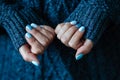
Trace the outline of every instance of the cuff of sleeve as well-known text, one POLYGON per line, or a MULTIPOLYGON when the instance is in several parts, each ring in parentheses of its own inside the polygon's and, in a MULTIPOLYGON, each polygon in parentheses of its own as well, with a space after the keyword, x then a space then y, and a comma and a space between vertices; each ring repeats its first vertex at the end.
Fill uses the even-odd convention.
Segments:
POLYGON ((65 21, 65 22, 69 22, 73 20, 76 20, 80 24, 86 27, 86 31, 84 37, 84 38, 92 40, 92 41, 95 45, 96 43, 105 29, 106 29, 107 25, 108 21, 109 23, 108 19, 107 8, 104 7, 97 4, 89 4, 84 1, 82 1, 75 10, 65 21))
POLYGON ((0 23, 2 27, 4 27, 7 32, 9 35, 16 49, 16 50, 20 50, 19 49, 22 45, 26 43, 25 37, 24 36, 26 32, 25 30, 25 26, 28 24, 35 22, 37 24, 41 23, 44 24, 42 19, 40 19, 40 18, 35 12, 34 13, 32 9, 23 9, 19 11, 8 10, 5 14, 3 14, 1 19, 1 23, 0 23))

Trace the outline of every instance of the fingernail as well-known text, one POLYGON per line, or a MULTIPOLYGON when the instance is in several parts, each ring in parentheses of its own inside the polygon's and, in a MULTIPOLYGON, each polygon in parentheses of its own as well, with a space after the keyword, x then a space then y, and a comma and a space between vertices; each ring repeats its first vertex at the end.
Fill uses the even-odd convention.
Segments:
POLYGON ((80 60, 84 55, 82 53, 78 54, 75 58, 77 59, 75 60, 80 60))
POLYGON ((71 21, 70 24, 75 25, 77 24, 77 21, 71 21))
POLYGON ((25 35, 27 38, 31 38, 32 36, 30 33, 26 33, 25 35))
POLYGON ((31 30, 33 29, 33 27, 29 25, 28 26, 27 24, 26 29, 31 30))
POLYGON ((64 23, 67 24, 71 24, 68 22, 64 23))
POLYGON ((84 32, 85 31, 85 27, 83 26, 82 25, 79 29, 80 32, 84 32))
POLYGON ((34 23, 31 23, 31 26, 34 28, 38 27, 38 25, 34 23))
POLYGON ((82 27, 81 26, 81 24, 76 24, 75 26, 78 28, 82 27))
POLYGON ((44 25, 40 25, 41 29, 44 25))
POLYGON ((32 64, 36 66, 39 66, 39 63, 35 61, 32 61, 32 64))

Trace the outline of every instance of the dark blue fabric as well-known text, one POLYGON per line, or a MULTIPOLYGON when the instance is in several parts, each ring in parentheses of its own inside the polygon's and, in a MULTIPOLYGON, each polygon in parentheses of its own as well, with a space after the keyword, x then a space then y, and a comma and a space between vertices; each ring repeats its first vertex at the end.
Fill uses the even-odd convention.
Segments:
POLYGON ((56 46, 55 48, 54 42, 45 52, 45 54, 39 57, 41 64, 39 67, 36 67, 30 63, 24 62, 23 60, 17 51, 15 50, 13 45, 7 34, 0 33, 0 80, 73 80, 71 79, 76 80, 120 80, 120 57, 120 42, 119 44, 120 38, 120 37, 117 36, 120 34, 120 29, 119 25, 117 26, 112 25, 108 30, 106 30, 99 42, 88 55, 84 56, 81 60, 77 61, 75 61, 74 56, 74 51, 70 50, 72 49, 67 48, 61 44, 62 45, 58 47, 56 46), (60 72, 62 76, 64 73, 64 69, 66 70, 65 74, 67 74, 67 75, 63 77, 59 75, 60 72), (56 58, 56 65, 53 65, 51 62, 55 61, 56 58), (55 74, 57 74, 60 76, 51 76, 55 74), (59 63, 60 61, 58 60, 62 60, 63 62, 64 63, 59 63), (59 57, 56 55, 60 55, 62 57, 59 57), (47 59, 51 61, 46 62, 47 59), (56 56, 57 57, 53 57, 55 54, 56 56), (50 60, 50 59, 48 58, 54 58, 50 60), (61 50, 61 51, 58 50, 62 49, 61 50), (47 56, 50 55, 52 56, 47 56))
MULTIPOLYGON (((28 1, 30 0, 23 0, 24 5, 23 3, 22 5, 18 4, 13 5, 16 2, 13 1, 18 1, 20 3, 19 0, 12 0, 14 3, 12 3, 8 0, 6 4, 7 0, 1 0, 1 1, 0 6, 2 11, 1 12, 0 19, 1 26, 0 26, 5 28, 8 34, 4 33, 6 32, 1 33, 1 28, 0 29, 0 80, 53 80, 120 80, 120 68, 119 70, 120 65, 119 60, 120 62, 120 36, 119 38, 120 30, 119 26, 120 21, 115 18, 114 18, 112 22, 118 24, 118 26, 114 24, 110 23, 105 27, 109 27, 104 31, 102 31, 100 26, 96 27, 95 25, 104 25, 100 21, 104 22, 104 18, 108 17, 104 15, 103 11, 105 7, 104 3, 100 2, 105 0, 82 0, 82 4, 78 5, 77 0, 73 0, 73 2, 76 1, 74 5, 65 4, 65 0, 55 0, 58 2, 59 6, 52 5, 57 2, 50 0, 44 0, 43 3, 42 8, 44 5, 45 11, 43 12, 44 16, 40 17, 42 16, 39 14, 42 10, 38 3, 36 2, 40 2, 43 0, 28 1), (12 42, 13 42, 16 48, 20 47, 24 42, 25 44, 24 35, 25 31, 24 29, 25 25, 34 21, 40 24, 41 23, 42 23, 41 17, 42 18, 46 19, 45 22, 47 21, 49 26, 50 25, 56 25, 61 22, 64 22, 65 18, 69 21, 76 19, 81 22, 81 17, 84 23, 87 21, 95 24, 93 27, 88 26, 88 29, 92 34, 86 33, 90 35, 88 36, 100 37, 100 35, 97 35, 98 33, 103 34, 102 36, 91 52, 80 60, 76 61, 74 57, 75 51, 70 48, 65 47, 60 41, 56 40, 47 48, 44 54, 45 55, 40 55, 39 58, 41 62, 40 66, 38 67, 33 66, 31 63, 24 62, 22 58, 19 53, 14 48, 12 42), (90 10, 96 11, 94 10, 98 10, 98 14, 96 18, 94 15, 95 13, 90 10), (4 1, 5 5, 1 5, 4 1), (103 15, 102 18, 98 16, 103 15), (62 13, 66 14, 65 15, 61 15, 62 13), (53 12, 54 14, 49 15, 53 12), (59 15, 60 15, 62 16, 60 18, 59 15), (49 3, 49 5, 45 5, 49 3), (91 15, 90 17, 89 15, 90 13, 91 15), (55 22, 53 21, 51 20, 55 20, 55 22), (88 16, 91 18, 87 19, 89 17, 88 16), (83 13, 86 12, 86 14, 83 13), (8 36, 9 34, 10 38, 8 36), (9 3, 10 5, 8 6, 9 3), (71 15, 69 14, 72 13, 71 15), (79 16, 80 18, 77 17, 79 16)), ((111 8, 110 4, 115 9, 119 9, 119 7, 116 7, 117 3, 118 0, 114 3, 115 5, 111 4, 113 0, 108 0, 110 10, 111 8)), ((118 11, 117 15, 113 15, 118 17, 118 11)), ((104 26, 101 27, 104 28, 104 26)))
POLYGON ((49 47, 44 53, 44 55, 42 55, 38 56, 38 57, 40 61, 40 66, 38 67, 35 66, 31 63, 30 63, 23 61, 23 60, 18 51, 16 51, 10 39, 7 34, 3 33, 1 33, 0 36, 0 53, 1 51, 0 56, 0 80, 73 80, 73 78, 64 64, 60 56, 60 53, 56 48, 53 42, 52 46, 51 44, 49 47))
POLYGON ((84 26, 85 26, 86 30, 85 35, 82 37, 85 38, 90 39, 94 44, 97 43, 97 42, 106 28, 107 28, 109 23, 111 23, 111 20, 113 20, 117 18, 119 16, 120 12, 120 1, 118 0, 77 0, 31 0, 33 1, 29 0, 1 0, 0 3, 0 27, 2 27, 6 30, 12 41, 14 45, 17 50, 24 44, 26 43, 26 41, 24 37, 25 33, 26 33, 25 28, 26 25, 31 23, 42 24, 42 25, 45 24, 55 28, 57 25, 58 24, 62 22, 69 22, 73 20, 75 20, 80 24, 84 26))
POLYGON ((0 80, 36 80, 41 79, 41 65, 40 67, 36 67, 33 65, 24 61, 23 60, 19 53, 19 52, 16 51, 12 43, 11 42, 10 37, 9 39, 8 35, 4 34, 1 35, 0 33, 0 80))

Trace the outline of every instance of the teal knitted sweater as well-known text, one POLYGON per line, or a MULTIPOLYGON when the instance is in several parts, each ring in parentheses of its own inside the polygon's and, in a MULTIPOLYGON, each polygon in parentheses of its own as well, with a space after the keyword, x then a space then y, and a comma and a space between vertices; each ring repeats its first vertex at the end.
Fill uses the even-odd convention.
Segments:
POLYGON ((78 21, 80 24, 86 27, 86 31, 84 37, 85 38, 87 38, 91 40, 95 43, 97 42, 101 35, 104 31, 111 20, 115 20, 117 16, 119 16, 120 1, 118 0, 80 0, 69 0, 71 1, 65 0, 25 0, 1 0, 0 3, 0 26, 4 28, 6 30, 10 37, 16 49, 18 50, 20 46, 21 46, 26 43, 25 39, 24 38, 25 32, 26 34, 25 27, 26 25, 31 23, 33 22, 39 24, 47 24, 51 26, 51 27, 55 27, 58 23, 64 22, 68 22, 74 20, 78 21))

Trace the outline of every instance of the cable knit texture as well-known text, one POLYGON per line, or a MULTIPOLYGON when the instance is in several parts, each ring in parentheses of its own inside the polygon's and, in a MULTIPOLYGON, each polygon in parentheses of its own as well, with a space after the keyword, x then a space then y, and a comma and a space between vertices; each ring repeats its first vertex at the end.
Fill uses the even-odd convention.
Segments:
MULTIPOLYGON (((86 27, 86 31, 84 37, 90 39, 96 44, 99 38, 102 44, 97 44, 100 47, 94 48, 90 55, 85 56, 82 60, 78 61, 75 61, 74 55, 75 51, 62 45, 60 42, 54 41, 46 50, 44 54, 45 55, 39 56, 39 57, 41 64, 40 66, 36 68, 32 64, 26 63, 22 61, 21 57, 16 54, 20 52, 15 51, 11 43, 10 39, 6 36, 5 32, 1 33, 0 38, 3 41, 0 41, 0 50, 2 58, 0 58, 1 63, 0 66, 0 76, 1 80, 14 80, 12 79, 19 80, 115 80, 120 79, 119 76, 116 76, 119 71, 118 72, 120 64, 115 64, 118 60, 119 62, 119 57, 116 57, 115 54, 112 54, 112 50, 116 50, 119 54, 118 48, 114 49, 110 46, 109 47, 110 49, 107 48, 108 46, 109 45, 115 43, 115 45, 120 46, 120 45, 115 42, 119 41, 119 38, 114 36, 114 39, 118 40, 118 41, 113 40, 113 43, 109 43, 112 41, 111 36, 112 33, 107 32, 106 36, 108 37, 100 38, 101 36, 106 29, 110 30, 109 26, 113 26, 111 22, 116 20, 117 24, 119 24, 120 6, 120 1, 118 0, 65 0, 1 0, 0 2, 0 30, 2 30, 1 28, 4 28, 10 37, 16 49, 18 50, 20 46, 26 43, 24 36, 26 32, 25 30, 25 26, 30 23, 45 24, 49 25, 54 28, 58 24, 64 22, 68 22, 74 20, 78 21, 81 24, 86 27), (107 46, 103 49, 104 43, 105 45, 107 41, 108 42, 107 46), (108 56, 104 53, 109 53, 110 56, 108 56), (101 51, 103 50, 105 49, 107 50, 105 52, 101 51), (109 51, 111 48, 111 52, 109 52, 109 51), (108 33, 110 35, 108 36, 107 35, 108 33), (102 39, 103 38, 103 42, 102 39)), ((114 35, 118 34, 120 34, 114 31, 116 29, 113 29, 113 31, 114 35)), ((120 55, 118 54, 116 53, 116 55, 120 55)), ((119 27, 118 30, 119 32, 119 27)))
POLYGON ((39 17, 44 15, 44 19, 47 20, 48 24, 54 25, 55 26, 59 23, 64 21, 69 21, 76 20, 81 24, 87 28, 86 31, 86 35, 83 37, 92 40, 95 44, 107 26, 106 26, 109 21, 110 23, 110 18, 108 17, 112 17, 108 14, 112 13, 110 11, 114 12, 113 13, 112 15, 116 14, 115 13, 119 8, 119 1, 115 0, 114 4, 112 2, 103 0, 84 0, 78 1, 80 0, 71 1, 59 0, 61 1, 55 0, 56 1, 50 0, 46 0, 42 1, 36 0, 32 1, 26 0, 24 2, 24 0, 20 2, 19 0, 11 1, 7 0, 9 1, 2 0, 0 4, 1 9, 0 12, 0 23, 6 30, 10 36, 11 39, 17 50, 18 50, 20 46, 24 44, 26 42, 24 38, 25 31, 24 26, 25 28, 25 25, 29 24, 32 22, 43 24, 43 17, 39 17), (115 9, 113 5, 117 5, 115 9), (111 10, 112 6, 114 9, 111 10), (105 4, 108 2, 109 4, 105 4), (110 6, 108 5, 112 4, 110 6), (116 9, 117 7, 118 9, 116 9), (70 4, 71 3, 73 4, 70 4), (77 5, 79 6, 76 6, 77 5))
POLYGON ((23 44, 27 43, 26 42, 24 37, 25 33, 25 27, 26 25, 31 23, 34 22, 38 24, 40 23, 44 24, 45 21, 42 20, 39 16, 40 15, 35 14, 37 13, 33 11, 32 8, 28 7, 26 7, 22 8, 19 3, 18 5, 17 3, 13 5, 9 6, 11 5, 7 5, 7 1, 6 3, 5 1, 6 4, 1 4, 1 9, 0 13, 1 11, 0 16, 1 14, 0 18, 1 22, 0 20, 1 27, 2 26, 5 28, 9 35, 17 51, 23 44))

